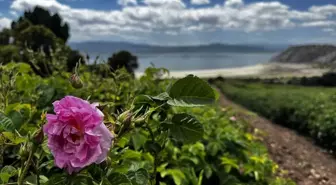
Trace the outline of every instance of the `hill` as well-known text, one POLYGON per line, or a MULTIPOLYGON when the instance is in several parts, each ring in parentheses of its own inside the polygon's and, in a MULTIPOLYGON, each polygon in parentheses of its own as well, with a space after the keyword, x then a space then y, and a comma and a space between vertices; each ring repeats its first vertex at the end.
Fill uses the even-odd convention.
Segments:
POLYGON ((298 63, 302 64, 317 63, 322 63, 327 64, 336 63, 336 46, 332 45, 300 45, 296 46, 292 46, 287 49, 271 59, 270 62, 289 63, 298 63))
POLYGON ((116 42, 94 41, 89 41, 91 42, 86 42, 70 43, 70 46, 75 49, 88 53, 110 53, 121 50, 127 50, 131 52, 138 53, 154 53, 152 52, 158 53, 181 52, 273 52, 278 50, 278 49, 266 46, 260 45, 226 44, 217 43, 202 45, 173 46, 164 46, 144 44, 138 44, 123 42, 116 42))

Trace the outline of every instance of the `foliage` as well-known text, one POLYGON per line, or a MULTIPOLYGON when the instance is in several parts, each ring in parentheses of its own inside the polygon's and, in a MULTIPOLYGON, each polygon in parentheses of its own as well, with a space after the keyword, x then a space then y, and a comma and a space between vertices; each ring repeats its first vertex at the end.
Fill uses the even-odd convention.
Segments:
POLYGON ((24 15, 18 19, 18 21, 12 23, 12 27, 15 27, 15 25, 19 24, 23 21, 27 20, 33 24, 34 25, 39 25, 49 29, 54 33, 56 37, 60 39, 64 42, 66 42, 70 36, 69 31, 69 27, 67 23, 63 23, 62 19, 57 13, 52 15, 49 11, 41 7, 37 6, 31 11, 28 11, 24 12, 24 15))
POLYGON ((32 24, 29 20, 25 19, 20 19, 20 21, 16 22, 12 22, 11 29, 12 34, 15 40, 14 43, 17 44, 19 43, 16 43, 16 38, 18 38, 19 37, 21 32, 24 30, 25 30, 29 27, 33 25, 32 24))
POLYGON ((276 177, 278 170, 276 164, 269 159, 266 149, 258 142, 255 133, 247 133, 244 123, 230 121, 231 112, 221 110, 218 105, 208 105, 204 107, 204 103, 213 103, 217 98, 210 86, 197 77, 191 76, 178 80, 161 80, 159 76, 168 71, 164 69, 148 68, 143 76, 139 79, 135 79, 123 69, 111 74, 112 78, 104 78, 88 71, 83 67, 78 69, 78 73, 83 81, 84 85, 81 89, 74 89, 68 79, 70 74, 64 72, 56 73, 46 79, 29 73, 29 66, 21 64, 11 64, 1 68, 2 72, 1 94, 6 94, 1 102, 0 117, 1 128, 0 141, 0 183, 4 184, 17 182, 27 184, 129 184, 133 185, 156 184, 196 185, 203 184, 223 184, 230 185, 243 184, 262 185, 266 184, 289 185, 290 181, 276 177), (53 112, 51 103, 66 96, 72 95, 100 103, 100 108, 105 114, 105 124, 117 135, 117 139, 112 148, 106 161, 102 164, 92 165, 73 175, 68 175, 54 166, 52 156, 47 146, 46 138, 41 137, 41 127, 45 122, 45 112, 53 112), (167 103, 172 99, 181 99, 192 96, 209 100, 190 104, 186 102, 177 106, 167 103), (173 89, 181 88, 182 81, 189 80, 191 85, 185 88, 183 93, 175 93, 173 89), (202 89, 194 89, 195 84, 202 84, 202 89), (172 88, 167 88, 170 83, 172 88))
POLYGON ((136 69, 138 68, 138 64, 137 57, 131 54, 130 52, 126 51, 120 51, 116 53, 115 53, 110 57, 108 59, 108 63, 112 71, 116 71, 117 69, 124 68, 130 73, 132 74, 134 73, 134 69, 136 69))
POLYGON ((336 117, 335 113, 336 105, 334 102, 335 98, 336 89, 332 88, 294 86, 288 85, 274 85, 255 83, 247 83, 239 81, 227 80, 228 81, 216 83, 229 98, 266 117, 274 121, 275 122, 297 130, 304 134, 308 134, 321 144, 322 144, 335 150, 334 142, 336 138, 336 117))
POLYGON ((5 28, 5 30, 4 28, 1 32, 0 30, 0 46, 3 45, 8 45, 10 43, 11 33, 10 29, 5 28))
POLYGON ((22 48, 28 47, 29 48, 36 52, 40 50, 41 50, 48 55, 50 55, 50 50, 54 50, 56 46, 57 40, 56 36, 48 29, 43 26, 29 26, 28 28, 24 29, 16 39, 18 39, 15 41, 19 42, 22 48))
POLYGON ((7 45, 3 46, 0 46, 0 64, 5 64, 9 63, 13 61, 14 62, 20 62, 21 60, 20 51, 18 47, 14 45, 7 45))

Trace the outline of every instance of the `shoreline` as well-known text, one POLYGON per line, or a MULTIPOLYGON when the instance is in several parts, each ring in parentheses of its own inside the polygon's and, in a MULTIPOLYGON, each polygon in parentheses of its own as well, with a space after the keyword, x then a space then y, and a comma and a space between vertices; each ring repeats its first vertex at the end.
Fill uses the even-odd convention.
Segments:
MULTIPOLYGON (((238 67, 232 68, 211 69, 203 70, 196 70, 174 71, 170 71, 169 75, 165 75, 164 78, 181 78, 191 74, 195 75, 201 78, 206 78, 227 77, 227 78, 252 77, 266 78, 275 77, 299 77, 320 76, 329 70, 327 69, 318 68, 308 64, 294 64, 272 63, 267 63, 265 64, 259 64, 251 66, 238 67)), ((139 77, 143 75, 143 72, 135 72, 136 77, 139 77)))

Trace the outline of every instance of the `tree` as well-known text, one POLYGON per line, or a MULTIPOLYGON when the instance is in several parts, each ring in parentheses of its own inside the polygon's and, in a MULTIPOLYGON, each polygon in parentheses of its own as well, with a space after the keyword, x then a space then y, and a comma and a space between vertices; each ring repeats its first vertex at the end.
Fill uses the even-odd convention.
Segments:
POLYGON ((49 29, 55 34, 57 38, 59 38, 65 42, 69 39, 70 34, 69 33, 69 29, 70 29, 68 24, 63 22, 62 18, 57 14, 51 15, 49 11, 41 7, 37 6, 32 10, 34 11, 26 11, 23 16, 19 18, 17 22, 13 22, 12 24, 12 28, 23 21, 27 20, 31 22, 31 24, 36 25, 42 25, 49 29))
POLYGON ((32 68, 36 67, 36 71, 35 69, 34 72, 38 72, 37 74, 43 77, 51 76, 53 70, 52 69, 52 59, 51 52, 56 51, 57 43, 61 42, 57 38, 49 29, 41 25, 33 25, 20 32, 20 33, 16 39, 16 43, 24 52, 27 48, 33 51, 35 56, 31 56, 25 51, 23 57, 23 62, 28 63, 32 68))
POLYGON ((46 55, 50 55, 50 50, 52 49, 54 50, 58 41, 57 40, 56 36, 47 28, 43 26, 37 26, 30 26, 24 30, 20 32, 20 33, 16 39, 17 39, 18 46, 19 45, 24 48, 25 47, 29 47, 27 48, 31 49, 36 52, 42 50, 46 55))
MULTIPOLYGON (((31 26, 32 24, 29 20, 25 19, 21 19, 20 21, 16 22, 12 22, 11 28, 12 28, 13 35, 14 39, 18 38, 21 32, 31 26)), ((15 40, 14 42, 16 42, 15 40)))
POLYGON ((134 74, 134 69, 138 69, 138 65, 137 56, 132 55, 130 52, 126 51, 120 51, 116 53, 115 53, 110 57, 108 59, 108 63, 110 67, 111 71, 116 71, 116 70, 124 67, 130 73, 134 74))
POLYGON ((10 39, 12 34, 11 35, 11 30, 6 28, 4 29, 0 32, 0 45, 8 45, 10 43, 10 39))

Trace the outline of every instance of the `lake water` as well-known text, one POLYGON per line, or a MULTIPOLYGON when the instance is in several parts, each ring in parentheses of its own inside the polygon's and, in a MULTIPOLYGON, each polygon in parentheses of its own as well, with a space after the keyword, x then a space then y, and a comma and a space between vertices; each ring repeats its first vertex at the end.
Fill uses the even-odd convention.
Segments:
MULTIPOLYGON (((196 70, 212 69, 229 68, 248 66, 264 63, 268 62, 276 53, 235 53, 223 52, 219 53, 213 52, 204 52, 200 53, 192 52, 182 52, 180 53, 162 53, 158 54, 154 53, 137 53, 134 55, 138 56, 139 68, 135 71, 142 72, 153 63, 155 67, 162 67, 166 68, 171 71, 196 70)), ((101 58, 105 58, 104 56, 101 58)))

